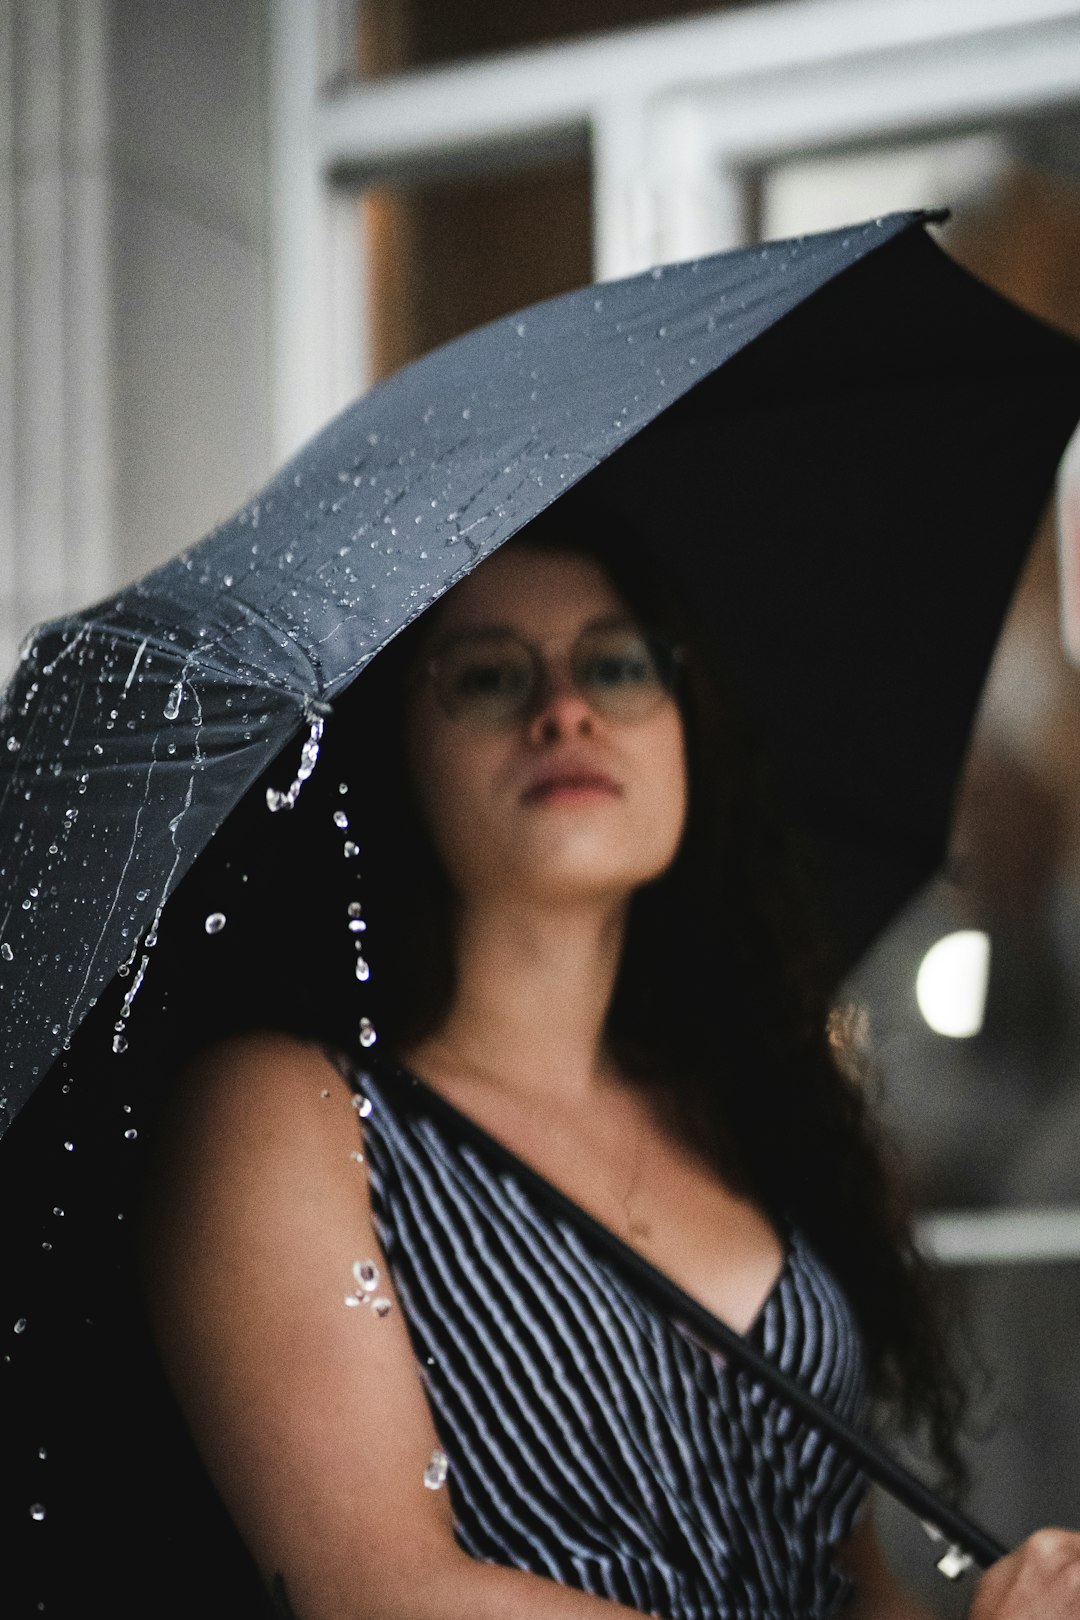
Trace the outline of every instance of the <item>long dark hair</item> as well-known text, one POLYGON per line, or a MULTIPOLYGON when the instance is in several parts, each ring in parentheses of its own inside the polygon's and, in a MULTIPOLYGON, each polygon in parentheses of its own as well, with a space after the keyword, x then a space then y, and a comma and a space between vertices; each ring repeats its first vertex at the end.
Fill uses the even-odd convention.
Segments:
MULTIPOLYGON (((838 1051, 830 1008, 836 968, 805 850, 779 810, 766 765, 713 647, 621 522, 584 501, 565 498, 511 543, 568 549, 596 557, 639 619, 685 649, 678 701, 685 724, 690 780, 689 821, 671 868, 635 894, 606 1030, 609 1047, 627 1076, 663 1083, 685 1128, 708 1146, 720 1171, 778 1217, 798 1224, 830 1265, 850 1298, 865 1338, 872 1391, 901 1428, 922 1431, 954 1490, 964 1478, 955 1443, 963 1396, 948 1363, 929 1272, 911 1242, 897 1169, 871 1121, 869 1073, 838 1051)), ((452 893, 415 799, 403 749, 408 678, 438 606, 384 649, 335 708, 319 766, 293 812, 268 819, 262 782, 222 832, 164 917, 162 931, 206 965, 193 1018, 191 975, 161 974, 177 1017, 157 1021, 170 1029, 170 1059, 221 1034, 255 1024, 285 1027, 361 1057, 360 1015, 378 1032, 379 1050, 392 1053, 439 1029, 453 998, 452 893), (231 917, 228 967, 220 944, 205 939, 204 915, 218 910, 231 917), (354 969, 357 920, 371 927, 359 936, 372 977, 358 986, 354 969)), ((290 771, 284 759, 266 779, 280 786, 290 771)))

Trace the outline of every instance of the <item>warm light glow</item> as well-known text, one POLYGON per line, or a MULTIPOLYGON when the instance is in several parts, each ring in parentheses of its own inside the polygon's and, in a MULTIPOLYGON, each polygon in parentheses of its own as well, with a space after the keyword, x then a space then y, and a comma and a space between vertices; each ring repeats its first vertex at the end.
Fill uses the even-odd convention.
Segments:
POLYGON ((921 1013, 932 1030, 939 1034, 957 1038, 967 1038, 976 1035, 983 1026, 990 961, 990 939, 986 933, 978 930, 960 930, 938 940, 927 952, 919 968, 916 980, 916 996, 921 1013))

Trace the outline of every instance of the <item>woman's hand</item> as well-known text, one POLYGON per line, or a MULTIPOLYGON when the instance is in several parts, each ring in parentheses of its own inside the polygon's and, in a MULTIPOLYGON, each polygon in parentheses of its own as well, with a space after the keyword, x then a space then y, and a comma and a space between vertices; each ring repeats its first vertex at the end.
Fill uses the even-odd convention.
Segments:
POLYGON ((438 1442, 406 1328, 373 1227, 358 1117, 348 1087, 318 1048, 281 1034, 248 1034, 204 1053, 179 1080, 144 1227, 144 1288, 163 1364, 208 1470, 284 1614, 303 1620, 582 1620, 631 1612, 540 1576, 472 1561, 456 1544, 448 1491, 425 1489, 424 1470, 438 1442), (378 1292, 392 1303, 384 1315, 345 1303, 356 1287, 353 1264, 372 1260, 379 1270, 378 1292))
POLYGON ((1058 1529, 1043 1529, 1031 1536, 1015 1551, 991 1567, 980 1580, 969 1613, 969 1620, 1080 1620, 1080 1533, 1058 1529))

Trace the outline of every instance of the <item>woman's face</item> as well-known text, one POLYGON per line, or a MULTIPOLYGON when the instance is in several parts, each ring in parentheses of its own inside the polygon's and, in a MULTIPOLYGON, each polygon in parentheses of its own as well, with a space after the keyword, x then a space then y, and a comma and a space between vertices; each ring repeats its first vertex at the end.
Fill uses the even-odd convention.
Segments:
POLYGON ((585 556, 510 542, 446 595, 418 659, 419 677, 411 694, 407 717, 408 758, 419 801, 453 888, 460 898, 566 903, 593 897, 620 897, 663 872, 675 856, 686 817, 687 787, 683 726, 677 703, 662 689, 627 718, 578 687, 572 663, 599 638, 637 628, 632 614, 599 564, 585 556), (520 667, 543 670, 529 702, 506 718, 454 697, 491 679, 484 649, 515 648, 520 667), (448 668, 452 685, 447 713, 448 668))

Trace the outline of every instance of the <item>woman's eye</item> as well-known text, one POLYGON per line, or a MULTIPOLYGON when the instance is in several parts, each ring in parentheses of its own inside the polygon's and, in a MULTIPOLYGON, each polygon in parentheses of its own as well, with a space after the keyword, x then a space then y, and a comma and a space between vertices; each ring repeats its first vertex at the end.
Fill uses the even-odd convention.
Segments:
POLYGON ((475 696, 500 695, 519 691, 527 680, 527 673, 519 664, 509 661, 488 661, 471 664, 459 671, 454 685, 459 694, 466 697, 475 696))
POLYGON ((605 687, 648 683, 656 677, 650 656, 646 648, 636 649, 597 655, 589 660, 584 671, 589 684, 605 687))

